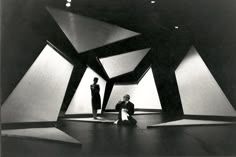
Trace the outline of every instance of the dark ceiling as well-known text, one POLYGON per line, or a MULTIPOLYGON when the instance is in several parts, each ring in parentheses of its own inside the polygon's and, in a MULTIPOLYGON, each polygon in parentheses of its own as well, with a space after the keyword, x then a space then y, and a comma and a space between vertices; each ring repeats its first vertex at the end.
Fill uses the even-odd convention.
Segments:
MULTIPOLYGON (((72 5, 69 9, 65 5, 67 0, 2 0, 2 61, 2 87, 3 85, 2 101, 4 101, 9 94, 11 92, 46 44, 45 41, 49 41, 75 62, 80 62, 84 64, 88 64, 105 78, 104 72, 97 62, 95 57, 102 57, 134 50, 150 47, 152 56, 147 56, 135 72, 114 80, 115 81, 133 81, 138 79, 149 65, 149 63, 155 56, 161 70, 161 74, 165 75, 165 71, 174 71, 187 52, 190 45, 194 45, 207 65, 226 95, 230 100, 232 104, 236 104, 236 77, 234 67, 236 67, 236 56, 235 52, 236 48, 235 44, 236 40, 236 0, 157 0, 153 5, 150 0, 72 0, 72 5), (91 50, 86 53, 79 55, 45 8, 48 6, 76 13, 113 24, 141 33, 142 35, 91 50), (179 26, 179 29, 175 29, 174 26, 179 26)), ((168 79, 164 75, 162 79, 168 79)))

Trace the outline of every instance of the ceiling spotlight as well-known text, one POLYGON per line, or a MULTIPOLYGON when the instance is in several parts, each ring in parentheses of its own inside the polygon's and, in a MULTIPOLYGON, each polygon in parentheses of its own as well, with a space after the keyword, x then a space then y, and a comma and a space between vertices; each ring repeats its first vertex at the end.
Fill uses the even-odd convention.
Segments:
POLYGON ((157 1, 152 0, 151 3, 153 4, 157 1))
POLYGON ((68 0, 66 1, 70 3, 71 1, 72 0, 68 0))
POLYGON ((70 7, 71 5, 72 4, 68 2, 67 4, 66 2, 66 7, 70 7))
POLYGON ((180 27, 178 26, 173 27, 176 29, 177 29, 180 27))

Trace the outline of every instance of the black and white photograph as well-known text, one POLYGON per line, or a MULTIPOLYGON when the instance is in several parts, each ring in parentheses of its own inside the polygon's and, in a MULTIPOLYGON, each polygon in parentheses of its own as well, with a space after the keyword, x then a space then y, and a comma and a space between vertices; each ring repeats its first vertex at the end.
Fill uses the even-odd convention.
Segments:
POLYGON ((236 0, 0 0, 0 73, 0 94, 1 106, 0 119, 1 123, 0 150, 1 157, 129 157, 210 156, 236 156, 236 4, 236 0))

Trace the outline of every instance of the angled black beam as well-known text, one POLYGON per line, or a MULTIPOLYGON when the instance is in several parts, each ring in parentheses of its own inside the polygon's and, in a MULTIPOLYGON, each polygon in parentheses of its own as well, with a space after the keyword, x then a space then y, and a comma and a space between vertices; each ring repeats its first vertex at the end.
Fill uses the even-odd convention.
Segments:
POLYGON ((137 78, 138 80, 137 79, 138 83, 141 79, 143 75, 144 76, 146 72, 147 72, 151 65, 152 59, 151 60, 152 56, 152 48, 148 53, 138 65, 135 69, 134 71, 137 73, 137 78))
POLYGON ((154 78, 157 88, 159 95, 160 100, 163 111, 164 112, 171 115, 176 115, 183 114, 183 111, 179 93, 177 83, 174 72, 167 69, 166 68, 163 72, 163 67, 160 66, 154 63, 152 67, 153 67, 153 72, 154 78))
POLYGON ((157 88, 163 112, 168 114, 171 115, 176 115, 183 114, 183 111, 177 84, 174 71, 171 68, 169 48, 166 46, 161 45, 157 48, 154 48, 152 54, 152 65, 154 78, 157 88))
MULTIPOLYGON (((53 27, 53 32, 48 33, 49 35, 47 37, 48 42, 49 42, 57 48, 61 50, 66 56, 72 60, 73 64, 76 64, 77 60, 77 52, 76 50, 71 43, 64 33, 60 28, 59 26, 50 14, 49 12, 44 13, 47 14, 44 16, 47 16, 46 22, 52 29, 53 27)), ((45 30, 47 30, 46 27, 45 30)))
POLYGON ((192 42, 191 34, 187 31, 189 30, 173 30, 173 32, 169 32, 168 37, 160 39, 158 42, 158 45, 153 43, 151 60, 152 60, 152 67, 154 78, 157 88, 163 111, 164 112, 170 115, 181 115, 183 114, 183 110, 179 92, 177 82, 175 75, 175 70, 178 65, 181 61, 183 57, 187 52, 193 41, 192 42))
POLYGON ((49 41, 47 41, 47 44, 52 48, 59 54, 68 61, 72 64, 74 64, 72 59, 66 54, 59 49, 55 46, 49 41))
POLYGON ((104 76, 106 79, 104 80, 108 80, 106 81, 110 80, 110 79, 106 71, 103 66, 98 57, 96 57, 97 65, 98 63, 100 68, 103 72, 104 76))
POLYGON ((149 70, 151 67, 151 65, 148 66, 148 63, 145 67, 145 68, 146 69, 142 68, 142 73, 139 73, 139 74, 138 78, 137 83, 139 83, 149 70))
POLYGON ((73 97, 80 82, 84 74, 84 71, 85 73, 87 67, 84 65, 80 63, 77 63, 74 67, 71 75, 69 83, 67 87, 65 95, 63 101, 61 109, 61 111, 66 111, 73 97))
POLYGON ((105 80, 108 81, 106 80, 110 80, 109 79, 106 73, 103 69, 103 67, 99 64, 101 63, 97 61, 97 57, 95 56, 92 57, 91 56, 87 62, 87 65, 92 69, 105 80))
POLYGON ((122 75, 120 75, 111 79, 110 81, 117 84, 117 83, 120 84, 136 84, 137 82, 137 77, 136 72, 133 71, 122 75))
POLYGON ((104 96, 102 107, 102 113, 105 111, 108 101, 112 91, 112 89, 114 85, 114 83, 110 81, 108 81, 106 85, 104 96))
POLYGON ((149 43, 145 42, 147 37, 145 36, 139 36, 141 35, 137 36, 122 40, 99 48, 89 51, 79 54, 77 56, 78 61, 82 63, 87 64, 102 77, 106 80, 109 80, 109 78, 107 74, 104 69, 99 60, 99 58, 105 57, 109 57, 115 55, 126 53, 131 51, 138 50, 145 48, 147 48, 148 44, 149 43))
POLYGON ((85 53, 77 54, 80 60, 84 61, 88 61, 89 58, 95 56, 99 57, 97 58, 109 57, 111 56, 125 53, 142 49, 150 47, 150 43, 147 36, 143 35, 139 35, 133 37, 112 43, 98 48, 84 52, 85 53))

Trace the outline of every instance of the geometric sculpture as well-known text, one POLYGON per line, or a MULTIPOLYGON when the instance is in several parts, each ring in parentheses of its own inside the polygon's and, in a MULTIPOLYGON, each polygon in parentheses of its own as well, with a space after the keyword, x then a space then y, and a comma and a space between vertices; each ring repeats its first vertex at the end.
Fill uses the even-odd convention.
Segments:
POLYGON ((6 130, 2 130, 2 132, 1 132, 3 136, 28 138, 38 140, 44 140, 54 142, 64 143, 69 144, 73 144, 80 145, 80 143, 79 141, 75 139, 58 129, 53 127, 49 128, 36 128, 18 129, 6 130))
POLYGON ((129 94, 131 98, 130 101, 134 103, 135 107, 135 109, 161 109, 161 106, 157 90, 153 76, 153 73, 151 68, 150 68, 143 77, 138 84, 125 85, 121 85, 115 84, 113 87, 111 95, 108 101, 106 109, 115 109, 115 106, 119 100, 121 100, 125 94, 129 94))
MULTIPOLYGON (((93 82, 93 78, 96 77, 100 80, 98 80, 99 87, 100 85, 100 90, 101 104, 103 103, 103 99, 106 85, 106 81, 91 69, 88 66, 85 72, 73 97, 67 110, 65 114, 91 114, 92 112, 91 97, 91 93, 90 86, 93 82)), ((98 112, 101 112, 101 110, 98 110, 98 112)))
POLYGON ((191 48, 186 56, 175 71, 178 86, 182 104, 184 114, 191 115, 197 115, 220 116, 236 116, 236 112, 219 86, 202 59, 195 48, 191 46, 191 48))
POLYGON ((146 48, 148 49, 145 49, 134 51, 127 53, 116 55, 110 57, 102 58, 99 59, 109 78, 111 78, 130 72, 132 72, 140 62, 143 59, 150 49, 151 48, 146 48))
POLYGON ((195 126, 210 125, 223 125, 236 124, 236 122, 219 121, 207 120, 202 120, 186 119, 182 119, 180 120, 172 121, 164 123, 157 124, 153 125, 147 126, 148 128, 157 127, 161 127, 166 126, 164 127, 179 126, 195 126))
POLYGON ((15 88, 4 103, 2 107, 2 122, 5 123, 31 122, 37 122, 56 121, 60 110, 65 93, 70 77, 73 67, 73 65, 66 60, 51 47, 48 44, 43 50, 15 88))
POLYGON ((49 12, 70 41, 79 54, 80 53, 99 47, 121 40, 132 37, 138 35, 140 34, 117 26, 113 25, 97 20, 87 17, 69 12, 51 8, 47 8, 49 12))

